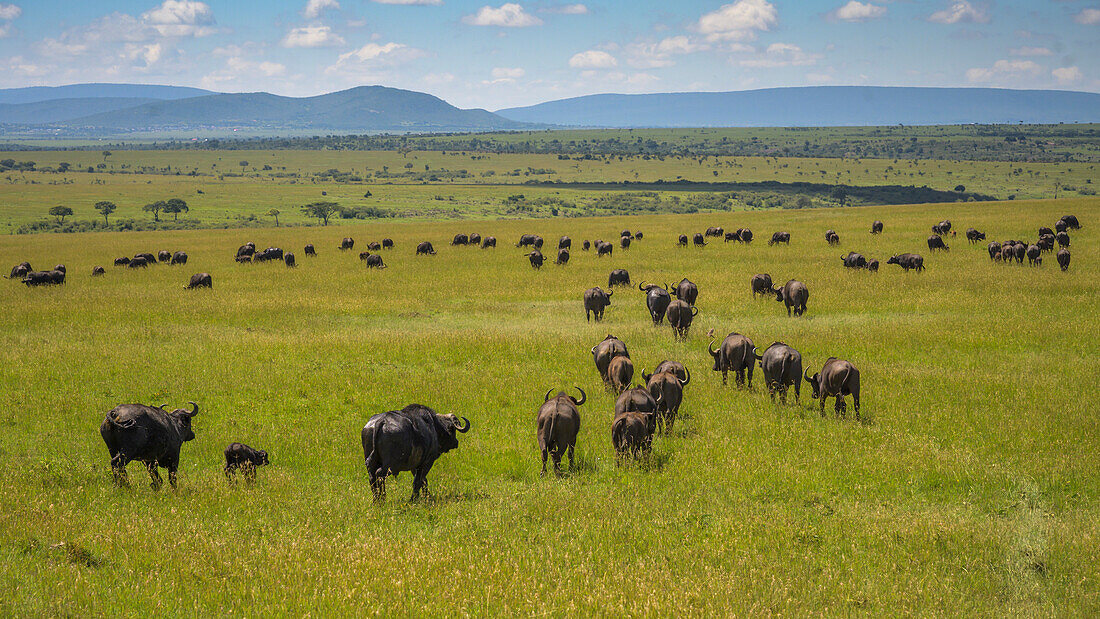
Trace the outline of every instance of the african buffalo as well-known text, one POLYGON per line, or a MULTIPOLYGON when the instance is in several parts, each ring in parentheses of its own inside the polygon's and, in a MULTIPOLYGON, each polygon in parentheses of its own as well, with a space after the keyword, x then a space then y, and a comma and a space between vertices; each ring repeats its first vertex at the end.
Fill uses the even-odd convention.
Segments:
POLYGON ((809 294, 807 286, 803 282, 791 279, 780 289, 776 289, 777 301, 783 302, 788 312, 788 316, 792 316, 792 309, 795 316, 802 316, 806 310, 809 294))
POLYGON ((252 260, 252 255, 244 255, 242 256, 237 256, 234 260, 238 263, 247 263, 251 264, 252 260))
POLYGON ((380 243, 376 241, 368 243, 367 249, 370 251, 380 251, 382 247, 380 243))
POLYGON ((580 427, 580 419, 578 407, 586 403, 586 394, 581 388, 575 387, 581 394, 580 401, 562 391, 551 398, 552 388, 547 392, 544 401, 537 414, 537 436, 542 458, 542 474, 545 474, 548 454, 552 459, 555 473, 560 475, 561 471, 560 463, 563 453, 568 453, 570 471, 574 468, 574 450, 580 427))
POLYGON ((261 466, 265 466, 270 464, 267 452, 263 450, 258 450, 238 442, 228 444, 224 451, 225 461, 224 473, 227 478, 232 481, 234 475, 238 470, 242 471, 247 481, 251 483, 255 481, 256 469, 261 466))
POLYGON ((199 273, 193 274, 187 286, 184 287, 187 289, 194 289, 203 287, 212 288, 212 278, 210 274, 205 272, 203 273, 199 273))
POLYGON ((171 258, 170 265, 179 265, 186 264, 188 259, 188 255, 182 251, 178 251, 173 254, 171 258))
POLYGON ((1053 251, 1057 241, 1055 236, 1049 234, 1041 236, 1035 244, 1039 247, 1041 251, 1053 251))
POLYGON ((92 277, 105 275, 106 271, 102 266, 94 266, 92 272, 92 277))
POLYGON ((683 387, 687 383, 674 373, 665 371, 655 373, 645 377, 647 382, 646 387, 651 396, 655 400, 659 426, 662 431, 671 431, 683 399, 683 387))
POLYGON ((977 230, 974 228, 968 228, 965 234, 966 237, 971 244, 981 241, 986 240, 986 234, 977 230))
POLYGON ((825 239, 829 245, 835 245, 839 244, 840 240, 838 234, 834 230, 830 229, 825 232, 825 239))
POLYGON ((1000 243, 995 241, 991 241, 988 245, 987 248, 991 261, 995 260, 1000 253, 1002 247, 1000 243))
POLYGON ((390 238, 384 238, 382 241, 382 245, 383 249, 394 249, 394 241, 390 238))
POLYGON ((774 245, 779 243, 783 243, 789 245, 790 241, 790 234, 787 232, 775 232, 772 237, 768 244, 769 246, 774 245))
POLYGON ((639 454, 647 455, 652 450, 652 438, 656 428, 656 414, 648 414, 630 411, 615 416, 612 425, 612 441, 617 457, 617 463, 627 456, 637 458, 639 454))
POLYGON ((928 247, 930 251, 934 251, 938 249, 946 251, 949 251, 949 247, 946 245, 941 236, 936 235, 928 236, 927 243, 928 247))
POLYGON ((134 257, 127 265, 127 268, 146 268, 149 264, 147 260, 143 257, 134 257))
POLYGON ((366 259, 366 267, 369 268, 385 269, 386 267, 380 254, 370 254, 366 259))
POLYGON ((307 256, 316 256, 316 252, 315 248, 313 244, 307 244, 304 248, 303 253, 307 256))
POLYGON ((531 266, 536 269, 540 269, 544 262, 544 257, 542 253, 537 250, 532 251, 532 252, 525 254, 529 259, 531 266))
POLYGON ((609 256, 613 256, 613 245, 608 242, 597 241, 596 245, 597 257, 601 257, 605 255, 609 256))
POLYGON ((542 237, 536 235, 531 245, 536 249, 540 249, 539 250, 543 247, 544 241, 542 237))
POLYGON ((1064 223, 1068 229, 1080 229, 1080 225, 1078 219, 1073 215, 1066 215, 1061 217, 1059 221, 1064 223))
POLYGON ((481 243, 482 239, 481 235, 477 233, 473 233, 469 235, 469 246, 477 246, 481 243))
POLYGON ((584 291, 583 300, 586 316, 586 321, 590 321, 590 313, 595 315, 595 320, 598 322, 602 321, 604 311, 606 307, 611 304, 611 296, 614 292, 610 290, 606 292, 597 286, 584 291))
POLYGON ((677 298, 684 301, 693 307, 698 296, 698 289, 697 285, 686 278, 683 278, 677 286, 675 293, 677 298))
POLYGON ((923 257, 918 254, 906 253, 905 254, 895 255, 888 259, 887 264, 897 264, 902 267, 904 271, 915 270, 919 272, 924 270, 923 261, 923 257))
POLYGON ((845 268, 857 269, 866 267, 867 261, 865 257, 858 253, 854 252, 849 252, 847 256, 842 257, 842 261, 845 268))
POLYGON ((571 249, 571 238, 567 236, 563 236, 559 238, 558 249, 571 249))
POLYGON ((587 251, 591 248, 591 244, 589 240, 584 240, 582 244, 582 249, 583 251, 587 251))
POLYGON ((639 231, 638 231, 634 233, 634 236, 635 240, 642 240, 643 238, 643 232, 639 231))
POLYGON ((883 232, 884 226, 883 221, 875 220, 872 225, 870 232, 872 234, 879 234, 883 232))
POLYGON ((686 247, 688 245, 689 239, 688 235, 681 234, 678 238, 678 245, 682 247, 686 247))
POLYGON ((750 281, 750 286, 754 299, 758 294, 762 295, 770 293, 774 293, 773 282, 770 274, 765 273, 754 275, 750 281))
POLYGON ((370 252, 368 251, 364 251, 359 253, 359 258, 361 261, 365 261, 370 254, 370 252))
POLYGON ((603 381, 608 383, 608 369, 611 362, 615 357, 622 356, 630 357, 627 348, 623 342, 614 336, 609 334, 605 339, 591 349, 595 365, 603 381))
POLYGON ((620 240, 620 244, 621 248, 625 250, 630 248, 632 240, 630 236, 623 236, 620 240))
POLYGON ((159 262, 169 262, 172 256, 172 252, 165 250, 160 250, 158 253, 157 258, 159 262))
POLYGON ((1043 226, 1038 229, 1038 236, 1041 237, 1046 235, 1053 236, 1055 235, 1055 231, 1048 227, 1043 226))
POLYGON ((536 236, 531 234, 525 234, 521 236, 519 241, 516 245, 516 247, 524 247, 532 245, 534 243, 536 236))
POLYGON ((60 270, 55 269, 51 271, 32 271, 27 273, 21 281, 27 286, 56 285, 64 284, 66 273, 60 270))
MULTIPOLYGON (((658 374, 664 372, 670 372, 676 375, 681 381, 682 385, 686 386, 690 381, 690 373, 685 365, 681 362, 670 360, 664 360, 656 367, 653 374, 658 374)), ((645 375, 643 371, 643 379, 648 380, 650 376, 645 375)))
POLYGON ((483 239, 481 244, 481 248, 483 249, 491 247, 496 248, 496 238, 492 236, 488 236, 483 239))
POLYGON ((461 417, 465 425, 459 423, 459 417, 453 414, 441 415, 425 405, 411 404, 399 411, 391 411, 377 414, 371 417, 362 429, 361 439, 372 491, 376 500, 385 500, 385 478, 391 474, 396 478, 400 472, 411 471, 414 476, 411 500, 417 500, 426 485, 426 476, 439 456, 459 446, 456 433, 466 433, 471 425, 468 419, 461 417))
POLYGON ((288 251, 284 256, 284 262, 287 267, 292 268, 296 267, 296 259, 294 254, 288 251))
POLYGON ((1030 266, 1036 266, 1041 265, 1042 260, 1041 257, 1041 249, 1037 245, 1033 244, 1027 247, 1026 253, 1030 266))
POLYGON ((114 266, 124 266, 128 265, 132 260, 128 257, 115 258, 113 262, 114 266))
POLYGON ((465 234, 459 233, 454 236, 451 245, 453 246, 457 246, 461 245, 464 246, 469 244, 469 237, 465 234))
POLYGON ((758 355, 755 347, 752 352, 754 358, 759 361, 759 365, 763 373, 766 386, 773 401, 778 392, 782 403, 786 405, 786 398, 789 387, 793 386, 795 393, 795 401, 798 402, 800 395, 800 379, 803 375, 801 355, 798 351, 782 342, 774 342, 764 351, 763 355, 758 355))
POLYGON ((152 488, 158 491, 163 482, 157 468, 168 468, 169 482, 173 488, 177 488, 177 472, 182 444, 195 438, 191 425, 193 417, 199 413, 199 407, 191 401, 192 410, 176 409, 169 413, 161 407, 154 407, 136 404, 119 405, 107 413, 100 427, 100 432, 111 457, 111 466, 116 484, 128 486, 129 481, 125 466, 132 461, 139 461, 145 464, 152 480, 152 488))
POLYGON ((616 400, 615 407, 615 418, 625 413, 632 412, 640 413, 651 417, 652 428, 651 432, 656 430, 657 405, 656 401, 645 387, 640 386, 636 386, 622 392, 616 400))
POLYGON ((11 269, 9 279, 20 279, 24 277, 33 270, 29 262, 25 261, 16 265, 11 269))
POLYGON ((810 377, 807 369, 803 378, 812 385, 812 399, 820 399, 821 413, 824 417, 825 400, 829 397, 835 397, 835 412, 841 416, 846 411, 845 396, 849 395, 853 396, 853 402, 856 418, 859 419, 860 404, 859 399, 860 386, 859 371, 854 365, 847 361, 831 357, 825 363, 821 371, 810 377))
POLYGON ((948 220, 943 220, 938 224, 945 234, 951 231, 952 223, 948 220))
POLYGON ((728 243, 731 240, 740 242, 740 237, 738 233, 732 231, 724 233, 724 242, 728 243))
POLYGON ((1058 244, 1060 248, 1066 248, 1070 247, 1070 237, 1067 232, 1061 232, 1056 235, 1056 239, 1058 244))
POLYGON ((695 233, 693 237, 693 242, 695 247, 702 247, 706 245, 705 238, 702 233, 695 233))
POLYGON ((737 386, 745 386, 747 373, 748 385, 750 389, 755 359, 753 354, 754 344, 750 339, 738 333, 730 333, 723 340, 718 350, 713 349, 713 339, 708 345, 708 351, 714 359, 713 371, 722 372, 723 384, 727 384, 728 372, 735 372, 737 386))
POLYGON ((1070 264, 1071 254, 1069 250, 1062 248, 1057 253, 1056 258, 1059 265, 1062 271, 1067 271, 1070 264))
POLYGON ((724 237, 724 230, 719 227, 708 227, 703 234, 707 237, 724 237))
POLYGON ((667 318, 676 338, 682 340, 686 339, 690 327, 694 318, 698 313, 698 308, 690 305, 684 301, 677 299, 670 302, 666 311, 667 318))
POLYGON ((418 244, 416 248, 415 255, 433 255, 437 254, 430 242, 425 241, 418 244))
POLYGON ((148 265, 153 265, 157 263, 156 256, 150 253, 139 253, 141 254, 136 254, 135 258, 140 257, 145 259, 148 265))
POLYGON ((669 293, 667 283, 663 286, 659 286, 655 284, 647 285, 644 281, 639 284, 639 290, 646 292, 646 304, 651 316, 654 325, 660 324, 664 318, 668 307, 671 301, 671 297, 669 293))
POLYGON ((635 369, 632 361, 627 356, 615 356, 609 364, 606 379, 607 386, 611 388, 616 394, 621 393, 630 386, 631 381, 633 378, 635 369))
POLYGON ((625 229, 620 232, 620 237, 628 236, 631 237, 633 236, 630 230, 626 229, 625 229))
MULTIPOLYGON (((753 234, 751 230, 746 228, 747 229, 739 229, 739 236, 742 243, 748 244, 752 242, 753 238, 753 234)), ((789 236, 788 238, 788 244, 789 242, 789 236)))
POLYGON ((237 257, 246 256, 252 256, 255 252, 255 245, 253 242, 249 242, 239 247, 236 255, 237 257))
POLYGON ((1017 242, 1013 248, 1014 252, 1014 256, 1018 264, 1022 264, 1024 258, 1026 254, 1027 247, 1023 243, 1017 242))
POLYGON ((346 237, 341 240, 340 250, 352 250, 354 247, 354 238, 346 237))
POLYGON ((619 285, 623 285, 630 286, 630 277, 628 271, 623 269, 616 269, 610 272, 608 280, 608 286, 611 287, 619 285))
POLYGON ((947 233, 947 231, 943 229, 940 224, 934 224, 931 229, 932 233, 937 236, 941 236, 947 233))
POLYGON ((570 253, 568 249, 560 249, 558 252, 557 257, 554 264, 558 265, 563 266, 567 264, 570 258, 570 253))
POLYGON ((867 261, 867 265, 866 269, 873 273, 878 273, 878 260, 873 258, 867 261))
POLYGON ((262 251, 256 253, 253 257, 253 262, 278 261, 282 261, 284 258, 284 251, 280 248, 274 247, 270 247, 262 251))

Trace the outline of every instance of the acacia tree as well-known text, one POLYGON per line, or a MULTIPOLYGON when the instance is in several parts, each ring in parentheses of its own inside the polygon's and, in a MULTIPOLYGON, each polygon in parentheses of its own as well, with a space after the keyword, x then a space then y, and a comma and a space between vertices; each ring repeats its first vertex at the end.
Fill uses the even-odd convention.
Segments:
POLYGON ((58 223, 63 223, 65 217, 73 215, 73 210, 69 207, 60 205, 50 208, 48 212, 50 216, 54 216, 58 218, 58 223))
POLYGON ((244 174, 245 170, 245 168, 249 165, 249 161, 243 160, 239 162, 239 164, 242 169, 242 174, 244 174))
POLYGON ((153 213, 155 222, 159 222, 159 212, 165 209, 166 205, 165 201, 157 201, 150 204, 145 205, 143 208, 144 211, 153 213))
POLYGON ((93 207, 100 212, 105 217, 105 224, 109 225, 109 215, 117 210, 117 206, 113 202, 107 201, 99 201, 93 207))
POLYGON ((189 212, 189 208, 187 204, 184 200, 177 198, 167 200, 163 208, 164 212, 173 214, 174 221, 178 221, 178 214, 181 212, 189 212))
POLYGON ((334 202, 315 202, 301 207, 301 211, 308 216, 315 217, 319 219, 327 226, 329 218, 339 210, 338 204, 334 202))
POLYGON ((277 227, 279 227, 279 222, 278 217, 281 213, 278 209, 272 208, 266 214, 274 218, 277 227))
POLYGON ((104 158, 104 162, 106 162, 107 158, 111 156, 113 154, 112 152, 108 150, 104 150, 101 154, 102 154, 104 158))

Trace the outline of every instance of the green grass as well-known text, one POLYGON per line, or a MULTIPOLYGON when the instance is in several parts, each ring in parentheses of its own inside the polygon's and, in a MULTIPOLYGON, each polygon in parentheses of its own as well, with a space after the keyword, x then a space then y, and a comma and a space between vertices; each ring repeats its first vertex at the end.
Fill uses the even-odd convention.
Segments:
POLYGON ((533 221, 385 222, 346 227, 0 237, 0 264, 68 265, 64 287, 29 289, 10 281, 0 288, 0 615, 129 615, 133 616, 237 613, 291 615, 597 615, 747 614, 1094 615, 1100 612, 1100 435, 1096 432, 1100 200, 1073 200, 533 221), (809 368, 834 355, 853 361, 862 371, 864 422, 820 416, 806 388, 800 406, 773 406, 756 377, 752 392, 722 386, 705 349, 707 329, 746 333, 760 348, 780 339, 800 349, 809 368), (626 341, 638 371, 671 357, 693 370, 676 433, 658 438, 650 465, 616 467, 609 438, 614 396, 602 390, 588 350, 609 332, 626 341), (391 481, 389 503, 372 504, 358 434, 368 417, 412 402, 470 417, 474 427, 428 476, 432 500, 407 504, 411 478, 391 481), (121 402, 180 403, 198 400, 197 439, 183 447, 179 492, 152 493, 138 464, 130 466, 134 489, 113 488, 98 425, 106 411, 121 402), (634 280, 698 282, 700 315, 685 343, 650 325, 638 289, 618 289, 602 325, 583 321, 582 290, 605 282, 611 268, 628 268, 634 280), (586 388, 578 450, 580 470, 562 479, 540 478, 533 418, 547 388, 586 388), (1062 274, 1050 255, 1042 268, 990 264, 984 245, 969 246, 960 232, 974 225, 994 239, 1027 238, 1070 211, 1085 224, 1073 236, 1074 266, 1062 274), (643 230, 647 238, 608 260, 575 249, 570 265, 533 271, 514 242, 522 232, 611 240, 623 228, 643 230), (766 270, 779 282, 798 277, 811 289, 808 314, 791 320, 776 301, 750 298, 749 277, 766 270), (220 451, 232 440, 269 450, 273 460, 253 488, 225 484, 220 451), (884 264, 879 274, 845 272, 839 257, 851 249, 884 261, 894 251, 925 254, 927 271, 913 275, 884 264), (750 246, 714 243, 701 250, 674 248, 674 236, 710 225, 753 228, 758 240, 750 246), (297 251, 300 267, 233 264, 234 249, 248 239, 297 251), (158 249, 188 250, 189 265, 134 272, 109 266, 113 257, 158 249), (383 272, 363 269, 355 253, 335 250, 346 234, 361 244, 389 235, 397 241, 383 272), (929 227, 947 216, 960 231, 949 253, 927 254, 929 227), (447 242, 458 231, 497 235, 497 250, 451 248, 447 242), (214 290, 182 290, 191 272, 212 272, 214 290), (791 231, 791 247, 765 245, 772 230, 791 231), (440 255, 415 259, 413 246, 431 239, 440 255), (837 229, 842 245, 828 248, 821 234, 837 229), (866 233, 875 218, 886 222, 883 236, 866 233), (309 260, 299 250, 311 241, 321 255, 309 260), (108 266, 105 278, 88 276, 94 264, 108 266))

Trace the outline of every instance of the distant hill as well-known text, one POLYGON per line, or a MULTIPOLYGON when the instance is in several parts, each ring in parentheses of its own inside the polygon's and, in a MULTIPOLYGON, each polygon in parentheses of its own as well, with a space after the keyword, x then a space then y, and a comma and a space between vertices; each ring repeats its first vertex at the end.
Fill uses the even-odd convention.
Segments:
POLYGON ((272 133, 308 130, 322 132, 452 132, 512 130, 530 128, 527 124, 505 119, 482 109, 461 110, 429 94, 378 86, 366 86, 313 97, 295 98, 261 93, 215 94, 182 99, 149 101, 140 104, 32 126, 25 121, 20 125, 0 126, 0 133, 25 133, 37 131, 57 136, 130 135, 171 131, 217 132, 247 129, 272 133))
POLYGON ((647 94, 632 95, 602 94, 553 101, 526 107, 502 109, 496 114, 516 121, 582 127, 713 127, 921 125, 984 123, 1023 123, 1100 122, 1100 94, 1064 91, 973 88, 839 87, 782 88, 729 92, 647 94))
POLYGON ((67 121, 89 115, 129 108, 156 101, 156 99, 146 98, 93 97, 89 98, 60 99, 28 103, 12 104, 0 103, 0 123, 27 124, 54 123, 67 121))
POLYGON ((125 84, 108 84, 90 83, 51 87, 33 87, 0 89, 0 104, 21 104, 63 99, 119 98, 161 100, 179 99, 214 94, 210 91, 195 88, 157 85, 125 84))

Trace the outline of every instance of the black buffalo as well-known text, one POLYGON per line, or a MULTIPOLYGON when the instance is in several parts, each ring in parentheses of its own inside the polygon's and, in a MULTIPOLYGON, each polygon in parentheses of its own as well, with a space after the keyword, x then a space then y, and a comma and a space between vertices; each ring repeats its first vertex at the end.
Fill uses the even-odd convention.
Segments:
POLYGON ((727 243, 730 241, 736 241, 740 242, 741 240, 739 234, 736 232, 732 231, 724 233, 723 241, 727 243))
POLYGON ((883 232, 884 226, 883 221, 875 220, 872 225, 870 232, 872 234, 879 234, 883 232))
POLYGON ((634 366, 629 357, 620 355, 615 357, 610 361, 605 379, 606 385, 610 387, 615 393, 620 393, 629 387, 634 375, 634 366))
POLYGON ((1027 246, 1021 242, 1017 242, 1013 247, 1013 253, 1017 263, 1021 265, 1026 254, 1027 246))
POLYGON ((241 256, 237 256, 235 259, 236 262, 242 264, 247 263, 251 264, 252 260, 252 256, 248 255, 241 256))
POLYGON ((574 468, 574 450, 580 427, 580 417, 578 407, 586 403, 586 394, 581 388, 575 387, 581 394, 580 401, 562 391, 552 398, 553 389, 547 391, 544 401, 537 414, 537 435, 542 461, 542 474, 546 473, 547 457, 551 457, 556 475, 561 473, 561 459, 564 452, 568 454, 570 471, 574 468))
POLYGON ((1071 258, 1071 254, 1069 250, 1063 248, 1057 252, 1056 257, 1058 263, 1062 271, 1067 271, 1069 267, 1071 258))
POLYGON ((669 293, 667 284, 661 286, 654 284, 647 285, 644 281, 639 284, 639 290, 646 292, 646 304, 651 316, 654 325, 660 324, 664 318, 668 307, 671 301, 671 297, 669 293))
POLYGON ((638 231, 634 233, 634 236, 635 240, 642 240, 643 238, 643 233, 642 231, 638 231))
POLYGON ((754 299, 758 294, 762 295, 772 293, 774 293, 772 276, 766 273, 754 275, 750 281, 750 287, 754 299))
POLYGON ((29 262, 25 261, 16 265, 11 269, 9 279, 21 279, 34 270, 29 262))
MULTIPOLYGON (((686 386, 690 381, 690 373, 685 365, 681 362, 670 360, 664 360, 654 369, 654 374, 665 372, 670 372, 674 374, 680 379, 683 386, 686 386)), ((643 371, 643 378, 648 381, 649 376, 646 376, 643 371)))
POLYGON ((788 390, 793 386, 795 394, 795 401, 799 402, 801 379, 803 375, 801 355, 797 350, 782 342, 774 342, 764 351, 763 355, 758 355, 754 348, 753 355, 758 362, 763 374, 766 386, 773 401, 778 392, 781 402, 785 404, 788 390))
POLYGON ((288 252, 284 256, 284 261, 285 265, 289 268, 294 268, 296 265, 296 259, 293 253, 288 252))
POLYGON ((829 245, 835 245, 839 244, 840 240, 838 235, 835 231, 830 229, 825 232, 825 239, 829 245))
POLYGON ((621 269, 616 269, 611 271, 608 278, 608 284, 609 288, 614 286, 621 285, 630 286, 630 276, 627 270, 621 269))
POLYGON ((1047 234, 1040 237, 1036 243, 1042 251, 1052 251, 1055 246, 1057 241, 1055 236, 1047 234))
POLYGON ((186 264, 188 260, 188 256, 185 252, 181 251, 177 251, 172 255, 170 263, 172 265, 181 265, 186 264))
POLYGON ((877 272, 880 265, 879 260, 875 259, 872 259, 867 261, 866 269, 872 272, 877 272))
POLYGON ((529 258, 531 266, 536 269, 540 269, 544 262, 544 256, 539 250, 535 250, 531 252, 524 255, 529 258))
POLYGON ((372 416, 362 430, 361 437, 365 461, 370 479, 370 484, 376 500, 383 500, 385 496, 385 478, 390 475, 396 477, 400 472, 410 471, 414 474, 412 500, 416 500, 425 488, 427 474, 440 455, 459 446, 456 433, 466 433, 470 428, 470 421, 464 417, 460 417, 465 425, 459 423, 460 418, 452 414, 440 415, 430 408, 419 404, 411 404, 399 411, 390 411, 372 416))
POLYGON ((683 388, 687 383, 673 372, 669 371, 656 372, 647 376, 643 370, 643 377, 646 381, 646 388, 655 401, 659 427, 660 431, 671 431, 683 400, 683 388))
POLYGON ((481 244, 481 248, 483 249, 491 247, 495 248, 497 241, 495 237, 491 236, 487 236, 482 240, 481 244))
POLYGON ((544 241, 542 237, 536 235, 531 245, 536 249, 542 250, 540 249, 544 246, 544 241))
POLYGON ((107 413, 100 427, 100 432, 111 457, 111 466, 115 481, 120 485, 130 485, 125 466, 132 461, 139 461, 145 464, 152 480, 152 488, 158 491, 163 482, 157 468, 168 468, 169 482, 173 488, 177 488, 177 472, 182 444, 195 438, 192 428, 192 420, 199 412, 198 405, 191 401, 192 410, 176 409, 169 413, 161 407, 154 407, 136 404, 119 405, 107 413))
POLYGON ((354 247, 354 238, 346 237, 341 240, 340 250, 352 250, 354 247))
POLYGON ((139 256, 134 258, 127 264, 127 268, 146 268, 149 263, 144 257, 139 256))
POLYGON ((934 251, 938 249, 946 251, 949 251, 949 248, 943 240, 941 236, 933 235, 928 237, 927 241, 927 245, 930 251, 934 251))
POLYGON ((451 245, 456 246, 460 245, 464 246, 469 244, 469 237, 465 234, 459 233, 454 236, 451 245))
POLYGON ((675 294, 678 299, 684 301, 690 305, 694 306, 699 293, 697 285, 686 278, 683 278, 676 288, 675 294))
POLYGON ((520 237, 519 241, 516 245, 516 247, 524 247, 533 245, 537 236, 530 234, 525 234, 520 237))
POLYGON ((132 260, 128 257, 121 257, 115 259, 113 263, 116 266, 124 266, 128 265, 132 260))
POLYGON ((375 241, 368 243, 367 249, 370 251, 380 251, 382 247, 380 242, 375 241))
POLYGON ((1066 248, 1070 247, 1070 237, 1067 232, 1059 232, 1056 237, 1057 242, 1060 248, 1066 248))
POLYGON ((105 275, 106 271, 102 266, 94 266, 92 272, 92 277, 105 275))
POLYGON ((382 269, 386 268, 381 255, 379 254, 372 254, 366 257, 366 264, 367 268, 375 268, 382 269))
POLYGON ((747 244, 751 243, 753 239, 753 232, 749 229, 746 228, 738 230, 739 236, 741 242, 747 244))
POLYGON ((667 318, 676 338, 682 340, 686 338, 694 317, 698 314, 698 308, 690 305, 684 301, 677 299, 671 301, 666 311, 667 318))
POLYGON ((911 270, 924 271, 923 257, 918 254, 906 253, 905 254, 895 255, 888 259, 887 264, 896 264, 900 266, 907 272, 911 270))
POLYGON ((1041 254, 1041 249, 1037 245, 1033 244, 1026 247, 1026 253, 1030 266, 1040 266, 1042 261, 1041 254))
POLYGON ((482 239, 481 235, 477 233, 473 233, 469 235, 469 245, 473 246, 477 246, 481 243, 482 239))
POLYGON ((249 242, 241 246, 240 246, 237 252, 237 257, 246 256, 252 256, 255 252, 255 245, 253 242, 249 242))
POLYGON ((382 241, 382 245, 383 249, 394 249, 394 241, 390 238, 384 238, 382 241))
POLYGON ((597 241, 596 248, 597 253, 597 257, 608 256, 613 256, 613 245, 608 242, 597 241))
POLYGON ((1061 217, 1059 221, 1063 222, 1067 229, 1080 229, 1080 225, 1077 217, 1073 215, 1066 215, 1061 217))
POLYGON ((972 244, 986 239, 986 234, 983 232, 981 232, 974 228, 968 228, 965 235, 968 240, 972 244))
POLYGON ((559 249, 556 260, 555 259, 555 264, 563 266, 567 264, 570 258, 570 254, 568 249, 559 249))
POLYGON ((1055 231, 1048 227, 1039 227, 1038 234, 1039 237, 1050 235, 1048 236, 1055 236, 1055 231))
POLYGON ((790 233, 786 232, 775 232, 769 242, 769 246, 774 245, 779 243, 783 243, 789 245, 790 241, 790 233))
POLYGON ((777 301, 783 302, 788 312, 788 316, 792 316, 792 310, 794 316, 802 316, 806 310, 809 294, 807 286, 803 282, 791 279, 780 289, 776 289, 777 301))
POLYGON ((135 258, 144 258, 148 265, 153 265, 157 263, 156 256, 150 253, 140 253, 135 256, 135 258))
POLYGON ((172 257, 172 252, 166 250, 162 250, 158 252, 157 258, 159 262, 169 262, 172 257))
POLYGON ((316 252, 315 248, 313 244, 307 244, 304 248, 303 253, 307 256, 316 256, 316 252))
POLYGON ((21 281, 27 286, 56 285, 64 284, 66 274, 65 271, 55 269, 51 271, 32 271, 27 273, 21 281))
POLYGON ((254 482, 257 468, 261 466, 266 466, 270 464, 268 453, 263 450, 258 450, 237 441, 228 445, 224 451, 225 460, 224 475, 231 480, 237 471, 242 471, 248 483, 254 482))
POLYGON ((630 236, 623 236, 620 240, 620 244, 621 248, 625 250, 630 248, 632 240, 630 236))
POLYGON ((591 249, 591 244, 589 240, 584 240, 582 244, 582 249, 583 251, 587 251, 591 249))
POLYGON ((708 227, 704 233, 705 236, 710 237, 724 237, 724 230, 720 227, 708 227))
POLYGON ((678 245, 682 247, 686 247, 689 242, 689 236, 682 234, 678 238, 678 245))
POLYGON ((571 241, 570 237, 566 236, 562 236, 559 240, 558 249, 567 249, 571 248, 571 241))
POLYGON ((586 321, 590 321, 590 314, 594 314, 596 322, 602 321, 604 311, 606 307, 611 304, 611 298, 613 291, 603 291, 599 286, 588 289, 584 293, 583 300, 586 316, 586 321))
POLYGON ((753 353, 754 345, 750 339, 738 333, 731 333, 726 336, 717 350, 713 349, 713 340, 709 343, 707 348, 714 360, 713 371, 722 372, 723 384, 727 384, 728 372, 735 372, 737 386, 745 386, 747 373, 747 386, 751 388, 752 375, 756 359, 753 353))
POLYGON ((418 244, 416 248, 415 255, 433 255, 437 254, 430 242, 425 241, 418 244))
POLYGON ((208 273, 196 273, 191 276, 189 283, 185 288, 190 289, 194 289, 203 287, 212 288, 212 276, 208 273))
POLYGON ((842 257, 842 260, 844 267, 853 269, 864 268, 867 266, 867 261, 865 257, 858 253, 854 252, 850 252, 846 256, 842 257))
POLYGON ((623 356, 630 357, 627 348, 623 342, 614 336, 609 334, 605 339, 591 349, 595 365, 602 379, 607 383, 608 369, 612 360, 618 356, 623 356))
POLYGON ((846 410, 845 396, 852 395, 856 418, 859 419, 860 404, 859 400, 860 388, 860 379, 858 369, 848 361, 830 357, 825 363, 821 371, 810 377, 807 370, 803 378, 812 385, 812 397, 820 400, 821 415, 824 416, 825 400, 829 397, 835 397, 834 411, 839 415, 843 415, 846 410))
POLYGON ((275 247, 270 247, 262 251, 257 252, 252 258, 253 262, 280 261, 284 260, 284 252, 281 248, 275 247))
POLYGON ((998 259, 1000 255, 1002 247, 1001 243, 995 241, 991 241, 987 246, 987 250, 991 261, 998 259))
POLYGON ((705 236, 701 233, 694 233, 693 240, 694 246, 698 247, 702 247, 706 245, 705 236))

